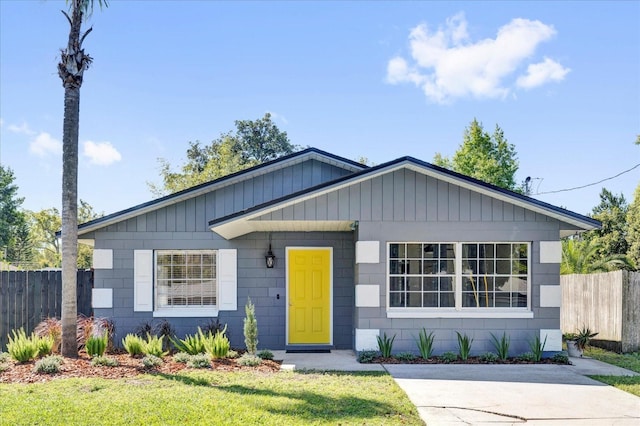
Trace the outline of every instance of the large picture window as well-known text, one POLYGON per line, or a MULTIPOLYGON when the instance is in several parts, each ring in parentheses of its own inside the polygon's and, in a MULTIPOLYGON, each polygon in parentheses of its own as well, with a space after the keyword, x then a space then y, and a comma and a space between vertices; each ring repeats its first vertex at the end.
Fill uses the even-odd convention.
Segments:
POLYGON ((400 308, 444 311, 482 311, 529 310, 529 258, 530 244, 525 242, 493 243, 474 243, 470 242, 448 243, 409 243, 389 243, 388 262, 388 305, 391 311, 400 308))
POLYGON ((155 278, 155 293, 156 309, 195 308, 207 308, 217 306, 217 294, 216 251, 208 250, 157 250, 155 254, 156 271, 155 278))

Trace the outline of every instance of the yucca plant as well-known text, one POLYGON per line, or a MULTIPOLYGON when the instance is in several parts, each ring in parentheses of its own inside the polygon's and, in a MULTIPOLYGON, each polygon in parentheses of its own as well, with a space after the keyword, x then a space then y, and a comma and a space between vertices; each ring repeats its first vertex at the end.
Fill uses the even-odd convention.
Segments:
POLYGON ((210 355, 213 358, 217 359, 226 357, 228 352, 230 348, 230 343, 227 337, 225 335, 226 327, 222 330, 216 331, 215 335, 209 334, 208 338, 205 341, 205 347, 206 353, 210 355))
POLYGON ((536 335, 534 339, 529 342, 529 346, 534 357, 534 362, 539 362, 541 361, 545 345, 546 345, 547 336, 546 335, 544 341, 541 341, 540 337, 536 335))
POLYGON ((499 340, 492 332, 491 334, 492 342, 496 351, 497 355, 500 360, 504 361, 508 358, 508 354, 510 345, 510 337, 507 336, 505 331, 502 336, 499 340))
POLYGON ((205 341, 206 337, 199 326, 198 331, 195 335, 186 335, 184 339, 174 338, 169 338, 171 342, 177 351, 186 353, 190 355, 196 355, 205 352, 205 341))
POLYGON ((459 355, 462 360, 467 360, 469 356, 471 350, 471 346, 474 339, 466 335, 462 335, 458 332, 456 332, 458 340, 459 355))
POLYGON ((12 329, 13 338, 10 334, 8 337, 7 351, 13 359, 19 362, 27 362, 35 358, 38 354, 38 349, 37 338, 33 333, 31 336, 27 336, 23 328, 21 328, 17 331, 12 329))
POLYGON ((106 350, 108 343, 109 338, 106 330, 102 336, 98 336, 94 335, 88 337, 85 343, 85 348, 87 353, 90 357, 103 356, 106 350))
POLYGON ((163 341, 164 335, 159 337, 151 334, 147 334, 147 338, 145 342, 143 342, 143 353, 146 355, 152 355, 156 357, 161 358, 167 355, 169 351, 164 351, 163 341))
POLYGON ((427 334, 425 329, 423 328, 420 332, 417 340, 416 341, 420 354, 423 359, 427 359, 431 358, 433 350, 434 332, 427 334))
POLYGON ((122 341, 122 345, 129 355, 133 357, 142 355, 144 350, 144 342, 139 336, 130 333, 126 335, 122 341))
POLYGON ((391 357, 392 347, 393 349, 393 343, 395 339, 396 335, 395 334, 390 338, 386 335, 386 331, 381 339, 381 336, 376 336, 377 341, 379 350, 381 353, 382 357, 387 358, 391 357))

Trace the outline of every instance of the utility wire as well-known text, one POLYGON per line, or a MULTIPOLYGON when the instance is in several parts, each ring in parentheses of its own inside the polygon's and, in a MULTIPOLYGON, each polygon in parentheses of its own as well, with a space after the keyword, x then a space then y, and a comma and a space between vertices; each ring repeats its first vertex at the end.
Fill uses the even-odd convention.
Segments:
POLYGON ((580 189, 599 184, 606 181, 616 178, 637 168, 640 167, 640 162, 634 166, 617 174, 614 176, 603 179, 597 182, 592 183, 576 187, 570 188, 551 191, 542 192, 538 192, 533 195, 538 195, 551 194, 555 193, 571 191, 580 189))

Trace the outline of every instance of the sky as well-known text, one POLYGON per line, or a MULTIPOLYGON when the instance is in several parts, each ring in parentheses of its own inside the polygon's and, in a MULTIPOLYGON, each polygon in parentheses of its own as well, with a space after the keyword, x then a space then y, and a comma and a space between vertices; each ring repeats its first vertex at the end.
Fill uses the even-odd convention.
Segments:
MULTIPOLYGON (((255 120, 270 112, 276 125, 297 145, 314 147, 350 159, 366 158, 375 165, 408 155, 431 163, 436 153, 451 157, 462 142, 464 130, 475 117, 490 134, 498 124, 519 156, 518 182, 530 176, 534 198, 586 215, 598 204, 602 186, 630 201, 640 180, 640 146, 633 144, 640 133, 640 1, 352 2, 320 2, 124 1, 110 0, 108 8, 96 9, 84 28, 94 28, 82 45, 94 61, 85 74, 81 91, 79 153, 79 197, 106 215, 153 199, 147 183, 160 183, 158 158, 167 159, 176 169, 184 162, 189 141, 208 143, 234 128, 234 120, 255 120), (548 193, 589 185, 581 189, 548 193)), ((61 207, 63 89, 56 69, 68 36, 65 1, 0 0, 0 164, 13 170, 25 210, 61 207)))

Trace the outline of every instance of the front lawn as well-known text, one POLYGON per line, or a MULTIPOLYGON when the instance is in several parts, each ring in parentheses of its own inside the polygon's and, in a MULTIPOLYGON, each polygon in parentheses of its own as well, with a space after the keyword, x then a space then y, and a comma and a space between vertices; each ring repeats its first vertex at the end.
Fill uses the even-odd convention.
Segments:
MULTIPOLYGON (((614 365, 633 371, 640 373, 640 353, 619 354, 594 347, 588 347, 585 351, 584 355, 591 358, 614 365)), ((638 396, 640 396, 640 376, 589 376, 592 378, 638 396)))
POLYGON ((226 372, 187 370, 171 374, 149 374, 115 380, 95 378, 58 379, 43 383, 21 384, 0 384, 0 410, 3 422, 14 425, 40 424, 145 425, 202 424, 213 425, 285 425, 334 424, 349 425, 423 425, 415 408, 389 375, 379 372, 342 373, 338 372, 282 372, 274 373, 252 372, 226 372))

